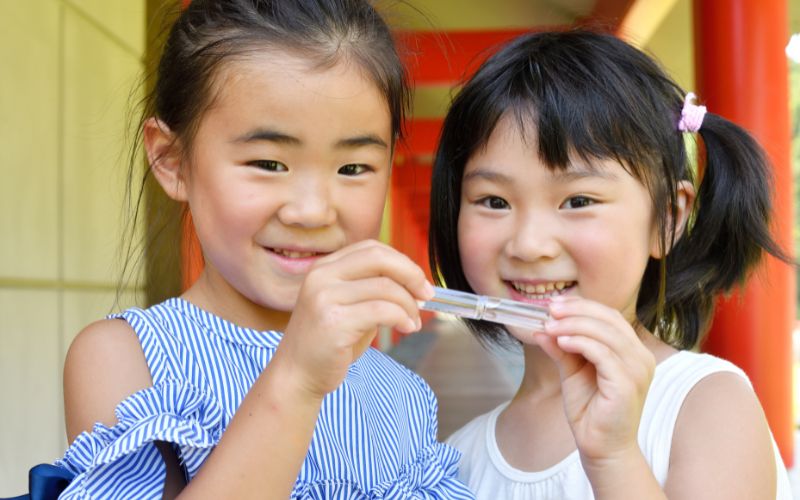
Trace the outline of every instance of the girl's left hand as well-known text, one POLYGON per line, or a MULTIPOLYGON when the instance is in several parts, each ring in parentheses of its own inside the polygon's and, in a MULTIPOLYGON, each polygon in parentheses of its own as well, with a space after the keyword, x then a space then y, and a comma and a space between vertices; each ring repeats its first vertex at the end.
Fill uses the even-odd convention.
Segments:
POLYGON ((550 310, 552 318, 545 326, 545 332, 535 334, 535 341, 557 365, 560 374, 565 411, 585 468, 603 467, 618 458, 624 460, 639 450, 637 436, 643 406, 656 364, 654 355, 647 349, 630 324, 619 311, 594 301, 580 298, 567 298, 551 302, 550 310))

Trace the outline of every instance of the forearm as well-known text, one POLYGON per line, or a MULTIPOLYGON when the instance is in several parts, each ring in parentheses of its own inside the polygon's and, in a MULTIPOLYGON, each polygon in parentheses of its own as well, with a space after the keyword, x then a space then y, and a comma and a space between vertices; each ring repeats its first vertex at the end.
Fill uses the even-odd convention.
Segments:
POLYGON ((194 479, 190 482, 179 498, 285 498, 289 497, 307 453, 323 399, 295 389, 289 370, 274 359, 256 381, 242 403, 218 444, 194 479))
POLYGON ((582 457, 583 466, 592 486, 595 500, 614 500, 632 498, 647 500, 656 500, 667 499, 666 495, 654 476, 647 462, 638 447, 618 457, 595 460, 589 460, 582 457))

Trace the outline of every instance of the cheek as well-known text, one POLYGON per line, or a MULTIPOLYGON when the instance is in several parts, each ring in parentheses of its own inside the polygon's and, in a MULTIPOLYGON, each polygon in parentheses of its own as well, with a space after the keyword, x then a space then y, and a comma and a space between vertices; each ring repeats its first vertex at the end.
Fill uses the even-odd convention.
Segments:
POLYGON ((358 193, 350 192, 343 193, 339 205, 339 216, 343 226, 347 228, 351 242, 360 240, 378 238, 381 229, 386 201, 387 182, 377 183, 369 189, 362 190, 358 193))
POLYGON ((649 257, 648 226, 637 221, 632 221, 625 226, 608 222, 602 229, 575 231, 569 251, 580 272, 579 279, 588 297, 618 308, 622 307, 639 287, 641 279, 649 257), (618 228, 618 230, 609 230, 609 228, 618 228))
POLYGON ((496 242, 487 235, 486 228, 472 217, 461 215, 458 221, 458 241, 459 253, 464 274, 472 287, 477 291, 482 289, 481 282, 488 276, 497 271, 492 268, 498 251, 496 242))

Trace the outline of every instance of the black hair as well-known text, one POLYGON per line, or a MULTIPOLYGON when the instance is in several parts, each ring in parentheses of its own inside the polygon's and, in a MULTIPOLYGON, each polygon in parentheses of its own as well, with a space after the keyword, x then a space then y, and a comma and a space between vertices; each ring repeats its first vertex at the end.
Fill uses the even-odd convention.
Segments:
POLYGON ((193 0, 174 25, 166 43, 158 70, 152 113, 163 121, 188 145, 205 108, 212 103, 214 78, 224 62, 266 50, 279 50, 307 58, 323 69, 343 59, 353 60, 360 65, 386 98, 390 113, 393 136, 400 137, 409 94, 404 67, 397 52, 390 29, 368 0, 193 0))
MULTIPOLYGON (((571 153, 591 163, 592 159, 613 159, 649 189, 660 239, 662 259, 649 259, 637 301, 637 319, 661 339, 680 349, 694 348, 710 324, 716 295, 743 281, 765 251, 785 261, 790 261, 770 236, 771 188, 768 163, 759 145, 744 129, 717 115, 707 113, 698 134, 703 140, 698 150, 703 171, 687 229, 676 242, 669 221, 676 217, 677 182, 696 180, 682 132, 677 127, 686 93, 646 54, 612 35, 584 30, 530 33, 510 42, 489 58, 456 96, 445 119, 434 163, 431 191, 430 262, 435 281, 448 287, 472 292, 462 269, 457 234, 462 178, 466 162, 477 151, 486 145, 500 118, 508 113, 516 119, 521 134, 535 130, 540 159, 552 170, 568 168, 571 153)), ((504 328, 487 322, 467 321, 480 340, 503 342, 509 339, 504 328)))
MULTIPOLYGON (((393 140, 402 139, 404 119, 410 105, 410 93, 407 76, 389 27, 369 0, 193 0, 170 27, 156 71, 153 89, 144 99, 137 135, 132 145, 128 179, 127 197, 133 217, 127 231, 129 235, 122 280, 138 266, 130 264, 133 254, 140 250, 132 246, 145 190, 150 191, 153 183, 147 167, 139 178, 142 125, 149 117, 156 117, 170 129, 183 153, 189 152, 202 116, 213 103, 217 89, 216 80, 224 65, 260 52, 279 51, 307 59, 313 68, 327 68, 343 60, 357 64, 385 97, 389 112, 393 140), (141 183, 137 197, 132 188, 138 177, 141 183)), ((144 245, 150 276, 167 272, 175 273, 177 252, 164 246, 176 247, 186 210, 160 195, 149 195, 146 209, 148 224, 144 245), (167 269, 157 262, 165 257, 167 269)), ((147 303, 153 303, 179 292, 173 284, 172 289, 147 294, 147 303)))

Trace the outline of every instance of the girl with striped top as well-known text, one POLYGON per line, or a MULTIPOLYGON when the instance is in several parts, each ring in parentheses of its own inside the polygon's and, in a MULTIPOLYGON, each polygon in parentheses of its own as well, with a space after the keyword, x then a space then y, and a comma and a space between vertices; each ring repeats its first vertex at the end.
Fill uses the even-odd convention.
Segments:
POLYGON ((423 380, 369 346, 380 324, 410 333, 421 327, 416 301, 433 296, 422 270, 401 254, 377 242, 395 145, 399 137, 408 95, 404 72, 387 26, 367 0, 194 0, 172 27, 159 65, 157 85, 146 106, 141 133, 151 173, 170 198, 187 204, 206 262, 200 278, 183 295, 145 309, 134 308, 87 326, 72 343, 65 364, 65 411, 70 447, 58 465, 75 475, 62 498, 471 498, 470 494, 456 478, 457 451, 436 441, 436 398, 423 380))

